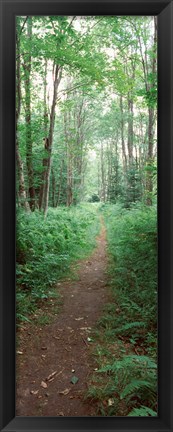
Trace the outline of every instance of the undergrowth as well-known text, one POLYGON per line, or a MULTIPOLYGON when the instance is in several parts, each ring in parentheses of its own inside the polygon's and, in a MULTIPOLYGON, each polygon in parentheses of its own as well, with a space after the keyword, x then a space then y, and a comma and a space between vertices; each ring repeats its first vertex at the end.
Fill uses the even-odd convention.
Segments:
POLYGON ((99 322, 102 338, 99 349, 95 350, 98 364, 98 370, 95 374, 88 392, 88 397, 98 402, 98 413, 102 415, 157 416, 157 234, 156 207, 137 205, 128 210, 118 205, 104 205, 101 209, 107 225, 107 235, 110 258, 110 266, 109 273, 112 292, 112 302, 106 305, 104 313, 99 322), (93 384, 98 374, 102 379, 102 384, 93 384), (118 354, 113 354, 115 345, 118 349, 118 354))
POLYGON ((49 209, 46 220, 44 218, 43 214, 38 211, 28 214, 21 210, 17 214, 16 247, 16 288, 17 322, 29 320, 28 315, 33 313, 40 302, 58 296, 57 287, 55 291, 55 283, 68 274, 70 270, 70 264, 79 258, 83 258, 90 253, 95 245, 95 238, 99 230, 99 218, 95 206, 89 205, 83 205, 70 208, 62 207, 55 209, 49 209))

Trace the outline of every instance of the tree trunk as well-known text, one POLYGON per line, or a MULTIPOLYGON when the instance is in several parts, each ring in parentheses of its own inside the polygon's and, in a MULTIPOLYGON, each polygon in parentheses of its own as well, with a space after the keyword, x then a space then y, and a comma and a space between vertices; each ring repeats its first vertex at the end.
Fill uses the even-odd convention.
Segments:
POLYGON ((133 101, 132 97, 128 92, 128 144, 127 142, 128 150, 129 164, 129 168, 131 168, 133 164, 133 101))
POLYGON ((60 198, 62 186, 62 176, 64 161, 63 159, 61 163, 60 174, 60 178, 59 182, 58 195, 56 206, 58 206, 60 202, 60 198))
MULTIPOLYGON (((153 106, 149 104, 148 109, 148 145, 147 164, 148 168, 146 176, 146 192, 147 196, 146 200, 146 204, 150 206, 152 205, 153 180, 153 173, 152 169, 153 165, 153 158, 154 136, 154 119, 155 111, 154 106, 153 106)), ((156 72, 156 58, 157 30, 157 17, 154 17, 154 36, 153 45, 152 66, 152 71, 153 77, 155 76, 156 72)), ((151 83, 149 87, 149 91, 151 92, 154 87, 154 83, 151 83)))
POLYGON ((19 149, 18 140, 17 133, 18 135, 18 123, 20 115, 21 105, 21 87, 20 66, 20 38, 19 40, 20 24, 19 26, 17 22, 17 29, 16 50, 17 57, 16 70, 16 159, 18 175, 19 188, 18 193, 19 205, 20 205, 25 208, 26 211, 29 212, 30 208, 26 195, 25 182, 23 168, 23 164, 20 153, 19 149))
POLYGON ((29 201, 30 207, 33 212, 35 209, 35 198, 34 177, 33 167, 32 146, 32 142, 31 119, 31 97, 30 93, 31 89, 31 81, 30 77, 31 69, 31 51, 32 29, 32 17, 28 17, 27 24, 28 49, 29 53, 25 57, 24 63, 25 83, 25 112, 26 134, 26 161, 28 176, 29 201))
POLYGON ((79 102, 74 110, 74 127, 76 131, 74 163, 74 167, 75 173, 77 178, 74 177, 74 185, 75 199, 76 203, 81 200, 82 196, 82 187, 83 183, 84 165, 83 163, 84 159, 84 128, 83 128, 85 120, 84 111, 84 101, 83 94, 81 97, 81 94, 76 92, 76 94, 74 94, 74 98, 79 98, 79 102))
POLYGON ((71 206, 71 205, 73 202, 73 168, 72 155, 69 143, 67 143, 67 206, 71 206))
POLYGON ((52 169, 52 174, 51 172, 52 178, 52 205, 54 209, 56 206, 55 200, 56 186, 55 176, 53 168, 52 169))
MULTIPOLYGON (((45 180, 43 198, 43 207, 44 215, 46 218, 47 214, 48 207, 49 193, 50 182, 51 162, 51 156, 52 150, 53 136, 55 120, 55 110, 56 106, 57 98, 58 87, 61 79, 62 73, 62 68, 57 65, 55 67, 54 84, 53 93, 53 97, 50 116, 49 134, 48 136, 46 148, 47 154, 47 158, 45 176, 45 180)), ((54 72, 54 67, 53 70, 54 72)))
POLYGON ((28 213, 30 211, 30 207, 28 202, 27 200, 25 186, 24 176, 23 169, 23 163, 20 154, 17 139, 16 137, 16 159, 18 171, 19 189, 19 205, 23 206, 28 213))
POLYGON ((150 206, 152 205, 152 201, 153 183, 153 174, 152 170, 153 162, 153 153, 154 133, 154 109, 150 107, 148 109, 148 148, 147 161, 147 165, 146 184, 146 194, 147 192, 146 204, 150 206))
POLYGON ((123 100, 121 95, 120 98, 120 104, 121 120, 121 142, 122 148, 123 162, 123 166, 124 174, 126 174, 127 170, 127 158, 125 149, 124 132, 124 126, 123 109, 123 100))
POLYGON ((101 197, 104 203, 106 200, 106 190, 105 177, 104 154, 103 147, 103 143, 101 143, 100 162, 101 160, 101 197))
MULTIPOLYGON (((47 96, 47 59, 45 60, 44 79, 44 136, 45 136, 44 140, 45 144, 44 148, 46 151, 46 145, 48 137, 48 123, 47 96)), ((43 197, 45 181, 45 175, 46 169, 45 167, 47 166, 46 162, 46 158, 43 158, 43 170, 41 178, 41 183, 39 197, 39 209, 41 210, 43 207, 43 197)))
POLYGON ((66 146, 67 174, 67 182, 66 199, 66 203, 67 207, 71 206, 71 205, 73 202, 73 157, 72 150, 71 145, 72 147, 70 132, 70 120, 71 120, 69 110, 67 113, 67 110, 64 114, 64 130, 66 142, 66 146), (68 117, 67 115, 68 113, 68 117))

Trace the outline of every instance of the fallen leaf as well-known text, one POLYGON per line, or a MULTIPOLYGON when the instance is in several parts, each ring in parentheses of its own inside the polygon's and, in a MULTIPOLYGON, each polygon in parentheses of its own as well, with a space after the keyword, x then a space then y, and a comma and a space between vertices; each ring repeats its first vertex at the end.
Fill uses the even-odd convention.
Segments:
POLYGON ((59 394, 66 395, 70 392, 70 389, 66 388, 64 391, 60 391, 59 394))
POLYGON ((41 387, 46 388, 47 388, 47 384, 43 381, 41 383, 41 387))
POLYGON ((34 395, 38 394, 39 390, 34 390, 36 391, 32 390, 29 392, 33 395, 34 395))
POLYGON ((46 381, 48 381, 52 380, 53 376, 54 378, 57 373, 57 371, 55 371, 51 373, 46 379, 46 381))
POLYGON ((21 351, 17 351, 17 354, 22 355, 23 355, 23 352, 21 351))
POLYGON ((79 380, 79 378, 75 376, 72 377, 70 382, 73 384, 76 384, 79 380))

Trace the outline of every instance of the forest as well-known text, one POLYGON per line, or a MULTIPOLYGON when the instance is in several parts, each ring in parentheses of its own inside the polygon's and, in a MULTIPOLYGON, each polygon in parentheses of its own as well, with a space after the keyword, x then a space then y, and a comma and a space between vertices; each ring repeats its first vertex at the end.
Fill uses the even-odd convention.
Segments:
MULTIPOLYGON (((63 390, 67 376, 60 383, 61 395, 56 401, 51 392, 40 394, 37 388, 31 389, 29 395, 17 399, 18 415, 79 415, 120 416, 157 416, 157 410, 157 78, 157 17, 150 16, 17 16, 16 21, 16 312, 18 343, 17 352, 18 388, 28 385, 26 374, 27 366, 31 368, 30 350, 32 346, 30 340, 27 351, 26 333, 34 338, 41 326, 42 335, 53 331, 53 322, 63 323, 65 336, 66 319, 63 310, 71 295, 71 309, 82 319, 87 304, 92 305, 91 316, 86 314, 86 324, 91 327, 72 328, 72 332, 89 331, 82 339, 86 355, 95 363, 84 378, 73 376, 73 388, 79 387, 81 408, 76 411, 72 401, 76 398, 71 389, 63 390), (76 288, 72 291, 78 280, 78 296, 73 304, 76 288), (90 298, 85 297, 87 290, 93 289, 90 298), (56 403, 59 408, 58 412, 51 411, 56 403), (66 397, 66 408, 61 399, 66 397), (92 298, 95 288, 98 296, 92 298)), ((56 372, 40 385, 44 392, 51 379, 56 389, 56 372)), ((55 369, 53 355, 48 365, 55 369)), ((42 360, 45 368, 46 356, 43 352, 42 360)), ((75 348, 69 346, 75 358, 75 348)), ((64 347, 68 349, 64 335, 64 347)))

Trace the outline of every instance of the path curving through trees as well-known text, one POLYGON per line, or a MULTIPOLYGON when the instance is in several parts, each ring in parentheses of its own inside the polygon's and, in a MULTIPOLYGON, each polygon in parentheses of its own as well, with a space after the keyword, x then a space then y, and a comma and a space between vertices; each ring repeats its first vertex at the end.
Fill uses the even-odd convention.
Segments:
POLYGON ((101 230, 97 240, 97 247, 89 258, 78 263, 78 280, 70 280, 64 281, 58 286, 63 299, 63 304, 59 313, 53 323, 46 326, 38 327, 28 324, 20 331, 19 342, 17 349, 17 381, 16 416, 92 416, 96 415, 93 404, 83 400, 86 392, 89 377, 96 366, 92 354, 92 330, 101 314, 104 304, 108 301, 107 278, 106 270, 107 266, 106 239, 106 232, 103 220, 102 219, 101 230))

